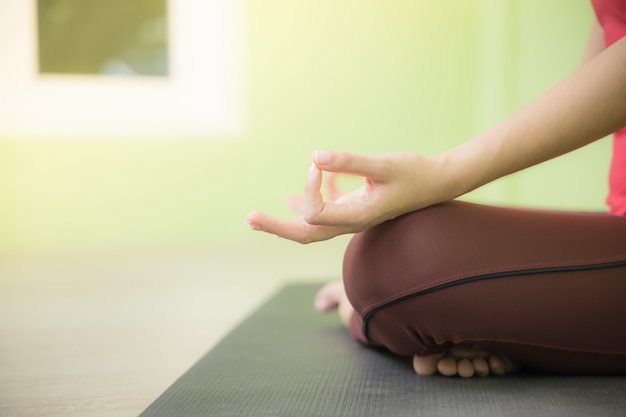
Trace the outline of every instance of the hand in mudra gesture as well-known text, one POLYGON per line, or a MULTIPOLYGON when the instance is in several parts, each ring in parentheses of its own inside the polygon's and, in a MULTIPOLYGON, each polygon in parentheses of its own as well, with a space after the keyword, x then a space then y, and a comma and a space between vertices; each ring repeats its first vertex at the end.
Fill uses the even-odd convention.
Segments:
POLYGON ((436 157, 429 157, 408 153, 390 153, 370 155, 342 152, 316 151, 313 156, 313 161, 307 177, 301 201, 292 201, 292 205, 301 215, 297 218, 288 220, 276 218, 260 212, 252 212, 247 217, 247 221, 252 229, 262 231, 301 243, 308 243, 325 240, 344 234, 360 232, 405 213, 445 200, 443 192, 437 183, 440 176, 437 172, 442 166, 442 162, 436 157), (332 177, 329 184, 330 201, 324 201, 321 190, 323 171, 356 175, 364 178, 364 184, 360 188, 342 195, 337 190, 332 177))

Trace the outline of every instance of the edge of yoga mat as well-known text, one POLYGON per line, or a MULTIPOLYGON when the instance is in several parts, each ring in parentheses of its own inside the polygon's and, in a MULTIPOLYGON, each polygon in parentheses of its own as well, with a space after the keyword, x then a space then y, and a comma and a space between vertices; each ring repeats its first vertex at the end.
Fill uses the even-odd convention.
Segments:
POLYGON ((312 307, 312 299, 320 284, 286 285, 229 334, 176 381, 143 412, 139 417, 244 416, 282 416, 297 417, 320 416, 352 416, 356 417, 407 416, 449 417, 462 416, 517 416, 540 415, 545 417, 580 416, 623 416, 626 409, 626 377, 565 377, 531 374, 520 374, 502 377, 473 378, 419 377, 413 373, 410 358, 394 356, 385 351, 365 348, 351 340, 335 315, 317 314, 312 307))

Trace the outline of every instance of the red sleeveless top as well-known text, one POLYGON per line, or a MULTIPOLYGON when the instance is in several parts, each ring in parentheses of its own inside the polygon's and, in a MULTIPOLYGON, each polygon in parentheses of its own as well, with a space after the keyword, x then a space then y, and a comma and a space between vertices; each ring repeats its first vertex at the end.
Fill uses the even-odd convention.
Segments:
MULTIPOLYGON (((614 133, 613 140, 613 150, 611 164, 609 174, 609 194, 606 201, 609 207, 611 214, 622 215, 626 215, 626 127, 614 133)), ((594 9, 599 23, 603 27, 605 44, 607 47, 626 36, 626 0, 591 0, 594 9)))

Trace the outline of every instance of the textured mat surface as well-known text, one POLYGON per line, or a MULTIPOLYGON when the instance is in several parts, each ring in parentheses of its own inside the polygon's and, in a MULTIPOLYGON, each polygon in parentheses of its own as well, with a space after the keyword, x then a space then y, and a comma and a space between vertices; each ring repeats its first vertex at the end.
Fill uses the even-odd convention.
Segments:
POLYGON ((374 416, 535 416, 626 416, 626 377, 563 377, 532 374, 470 379, 435 377, 418 377, 412 372, 410 359, 391 355, 386 352, 364 348, 351 341, 335 315, 319 315, 312 309, 312 298, 319 285, 296 285, 285 287, 228 335, 148 407, 140 417, 227 416, 287 416, 291 417, 374 416))

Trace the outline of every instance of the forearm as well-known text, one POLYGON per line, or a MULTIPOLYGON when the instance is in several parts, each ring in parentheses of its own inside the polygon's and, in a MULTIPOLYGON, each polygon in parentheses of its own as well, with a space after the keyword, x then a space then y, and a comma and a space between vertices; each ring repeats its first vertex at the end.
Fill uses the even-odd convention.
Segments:
POLYGON ((544 94, 503 121, 467 142, 441 155, 445 168, 446 179, 454 197, 461 195, 498 178, 542 162, 581 147, 613 132, 626 125, 626 38, 623 38, 544 94))

